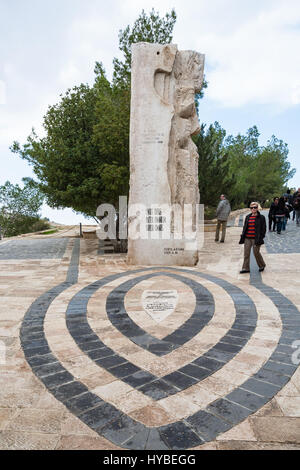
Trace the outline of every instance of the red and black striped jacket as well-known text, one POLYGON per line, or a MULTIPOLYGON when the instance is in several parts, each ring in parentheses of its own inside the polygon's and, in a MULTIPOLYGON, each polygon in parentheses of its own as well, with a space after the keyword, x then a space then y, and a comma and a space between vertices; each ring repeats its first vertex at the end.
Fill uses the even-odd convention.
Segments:
POLYGON ((255 238, 255 223, 256 215, 250 215, 248 222, 247 233, 246 231, 245 237, 248 238, 255 238))
MULTIPOLYGON (((258 211, 256 216, 255 219, 255 243, 256 245, 260 245, 264 244, 264 239, 266 232, 266 221, 264 216, 258 211)), ((249 220, 252 214, 248 214, 245 219, 243 230, 241 237, 240 243, 244 243, 248 229, 249 224, 249 220)))

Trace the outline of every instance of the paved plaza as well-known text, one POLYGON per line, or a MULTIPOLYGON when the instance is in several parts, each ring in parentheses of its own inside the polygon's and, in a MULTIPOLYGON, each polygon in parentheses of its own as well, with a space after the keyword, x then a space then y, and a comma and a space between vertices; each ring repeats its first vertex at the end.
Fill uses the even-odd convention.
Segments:
POLYGON ((85 240, 73 237, 29 238, 0 242, 0 449, 146 449, 150 450, 207 449, 300 449, 300 284, 298 271, 300 262, 300 229, 291 220, 282 234, 268 233, 262 251, 267 267, 263 273, 259 273, 255 261, 251 259, 251 274, 240 275, 244 247, 238 244, 243 216, 238 216, 237 220, 227 229, 225 244, 215 243, 213 232, 207 232, 196 268, 127 266, 125 255, 108 253, 98 240, 85 240), (177 291, 178 299, 174 311, 158 322, 144 309, 142 300, 145 290, 177 291))

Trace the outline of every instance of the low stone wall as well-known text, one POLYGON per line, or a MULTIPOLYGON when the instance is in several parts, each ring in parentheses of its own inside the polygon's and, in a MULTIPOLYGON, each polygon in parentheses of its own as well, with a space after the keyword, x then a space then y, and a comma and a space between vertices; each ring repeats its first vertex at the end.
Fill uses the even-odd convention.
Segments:
MULTIPOLYGON (((248 213, 250 212, 249 208, 244 208, 242 209, 238 209, 234 211, 231 212, 228 219, 229 220, 235 219, 238 216, 242 214, 248 213)), ((213 219, 212 218, 211 222, 215 223, 217 222, 217 218, 213 219)))
POLYGON ((91 230, 87 231, 82 231, 83 239, 97 239, 97 237, 96 230, 91 230))

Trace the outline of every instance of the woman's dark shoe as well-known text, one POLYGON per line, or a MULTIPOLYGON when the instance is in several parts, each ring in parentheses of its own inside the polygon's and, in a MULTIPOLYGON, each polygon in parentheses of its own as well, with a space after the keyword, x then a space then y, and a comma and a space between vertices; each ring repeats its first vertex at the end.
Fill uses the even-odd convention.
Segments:
POLYGON ((250 273, 250 270, 241 270, 240 272, 241 274, 246 273, 250 273))

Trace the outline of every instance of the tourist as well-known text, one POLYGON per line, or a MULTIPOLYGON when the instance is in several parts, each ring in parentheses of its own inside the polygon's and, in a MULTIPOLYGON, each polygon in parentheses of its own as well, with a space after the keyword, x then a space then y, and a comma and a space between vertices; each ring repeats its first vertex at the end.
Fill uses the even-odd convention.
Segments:
POLYGON ((275 214, 276 206, 278 205, 279 197, 274 197, 273 201, 270 207, 268 215, 269 225, 269 231, 271 231, 272 227, 272 223, 273 225, 273 231, 275 231, 276 223, 276 219, 275 214))
POLYGON ((260 248, 263 243, 264 245, 264 239, 266 232, 266 221, 264 216, 259 212, 261 208, 258 202, 252 202, 250 205, 251 213, 246 216, 242 233, 239 244, 244 244, 244 260, 242 269, 240 273, 250 273, 250 258, 251 248, 253 248, 253 252, 260 272, 264 270, 266 265, 260 252, 260 248))
POLYGON ((293 193, 292 197, 293 213, 293 220, 292 218, 293 222, 295 220, 296 212, 294 208, 294 204, 297 198, 300 197, 300 188, 298 188, 298 190, 293 193))
POLYGON ((286 230, 287 223, 289 218, 290 218, 289 211, 289 209, 285 201, 285 214, 283 226, 283 230, 286 230))
POLYGON ((289 218, 290 220, 290 212, 293 211, 293 206, 289 203, 289 199, 285 197, 284 199, 285 201, 286 211, 285 222, 285 226, 287 225, 288 221, 289 218))
POLYGON ((286 193, 284 195, 285 198, 286 196, 288 204, 292 206, 293 204, 293 194, 292 196, 291 191, 289 188, 286 193))
POLYGON ((285 204, 284 197, 280 197, 277 205, 275 211, 276 222, 277 230, 277 234, 281 234, 281 230, 285 230, 285 220, 287 212, 287 209, 285 204))
POLYGON ((296 217, 296 223, 298 227, 300 224, 300 194, 299 197, 295 198, 294 202, 293 207, 295 211, 296 217))
POLYGON ((229 215, 231 211, 231 207, 229 202, 224 194, 220 195, 220 199, 216 212, 217 220, 217 224, 215 236, 215 241, 218 242, 219 240, 219 235, 220 229, 222 226, 222 233, 220 243, 224 243, 225 239, 226 230, 227 222, 229 215))

